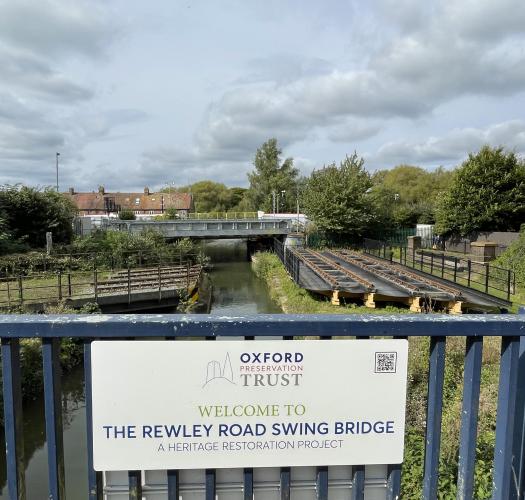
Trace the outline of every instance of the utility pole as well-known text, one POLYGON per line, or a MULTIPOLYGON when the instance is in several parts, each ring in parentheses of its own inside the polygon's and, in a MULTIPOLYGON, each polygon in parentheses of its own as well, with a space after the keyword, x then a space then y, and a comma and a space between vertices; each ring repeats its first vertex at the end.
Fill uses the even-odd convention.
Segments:
POLYGON ((58 152, 56 152, 56 188, 57 194, 59 191, 59 185, 58 168, 58 164, 60 153, 58 152))
POLYGON ((276 210, 276 192, 274 189, 272 192, 272 207, 273 213, 275 216, 276 210))
MULTIPOLYGON (((284 203, 285 199, 284 199, 286 191, 284 190, 282 190, 281 193, 281 201, 280 205, 284 205, 284 203)), ((279 207, 278 212, 279 212, 282 207, 279 207)))

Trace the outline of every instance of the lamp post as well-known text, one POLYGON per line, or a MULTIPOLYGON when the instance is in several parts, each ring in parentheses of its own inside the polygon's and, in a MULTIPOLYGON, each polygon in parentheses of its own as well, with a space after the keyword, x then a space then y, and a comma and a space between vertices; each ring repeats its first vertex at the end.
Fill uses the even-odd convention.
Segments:
POLYGON ((60 153, 58 152, 56 152, 56 188, 57 194, 59 191, 58 168, 58 164, 60 153))
POLYGON ((284 205, 284 200, 285 202, 284 198, 286 191, 287 190, 282 190, 281 193, 281 201, 280 205, 284 205))

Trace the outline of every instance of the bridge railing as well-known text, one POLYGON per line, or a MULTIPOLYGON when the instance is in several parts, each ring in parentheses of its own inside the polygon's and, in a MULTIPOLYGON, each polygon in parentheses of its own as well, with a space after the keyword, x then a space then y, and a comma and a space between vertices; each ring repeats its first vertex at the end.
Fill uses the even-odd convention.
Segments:
MULTIPOLYGON (((20 340, 24 338, 41 338, 42 346, 49 487, 49 498, 55 500, 65 499, 65 480, 60 371, 60 340, 66 337, 81 339, 84 343, 85 392, 87 418, 88 490, 85 497, 93 500, 103 498, 102 473, 94 471, 92 449, 91 340, 161 338, 173 340, 195 338, 214 340, 220 337, 243 337, 248 340, 277 335, 299 342, 305 335, 328 339, 334 336, 358 339, 376 337, 430 337, 426 430, 422 499, 429 500, 438 499, 439 467, 446 345, 453 337, 467 337, 464 364, 463 406, 456 418, 461 422, 457 489, 459 499, 474 499, 474 480, 483 342, 486 337, 501 337, 501 348, 493 465, 493 500, 523 499, 524 477, 525 317, 509 315, 474 315, 461 317, 444 315, 321 315, 262 315, 243 317, 219 317, 196 315, 97 316, 96 321, 90 315, 56 316, 0 315, 0 327, 8 492, 11 499, 25 498, 20 361, 20 340)), ((401 465, 388 465, 385 494, 387 500, 400 499, 401 465)), ((353 499, 364 500, 365 466, 353 466, 348 485, 353 499)), ((317 500, 329 499, 329 471, 327 467, 318 467, 314 480, 317 500)), ((167 471, 166 499, 179 500, 180 482, 178 470, 167 471)), ((128 471, 129 499, 142 499, 141 471, 128 471)), ((202 473, 206 499, 216 499, 216 471, 210 468, 202 473)), ((281 472, 280 498, 290 498, 290 489, 293 485, 295 469, 283 468, 281 472)), ((245 500, 254 498, 254 470, 247 467, 243 472, 242 493, 245 500)), ((351 389, 340 397, 351 397, 351 389)))

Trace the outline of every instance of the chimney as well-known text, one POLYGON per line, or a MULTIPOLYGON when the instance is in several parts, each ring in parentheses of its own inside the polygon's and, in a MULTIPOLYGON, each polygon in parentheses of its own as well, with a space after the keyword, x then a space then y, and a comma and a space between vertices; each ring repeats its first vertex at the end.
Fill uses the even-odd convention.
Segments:
POLYGON ((150 194, 149 187, 145 187, 144 189, 144 193, 145 195, 149 195, 150 194))
POLYGON ((75 191, 73 187, 70 187, 69 189, 69 193, 70 195, 74 195, 75 193, 75 191))
POLYGON ((99 186, 98 190, 99 194, 105 195, 103 194, 105 194, 105 190, 104 186, 99 186))

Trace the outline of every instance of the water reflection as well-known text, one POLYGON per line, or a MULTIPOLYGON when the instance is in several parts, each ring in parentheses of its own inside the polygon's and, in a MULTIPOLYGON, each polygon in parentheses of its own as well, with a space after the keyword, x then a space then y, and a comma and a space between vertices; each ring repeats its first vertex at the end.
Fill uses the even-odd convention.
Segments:
MULTIPOLYGON (((87 488, 87 478, 86 474, 87 466, 85 426, 85 406, 82 367, 78 367, 63 377, 62 383, 63 391, 63 409, 65 466, 66 478, 66 498, 76 500, 84 499, 87 488)), ((47 448, 45 442, 44 402, 42 396, 24 405, 24 453, 26 465, 26 484, 27 500, 41 500, 47 497, 48 484, 47 469, 47 448)), ((0 472, 1 500, 7 500, 6 472, 5 453, 0 454, 2 465, 0 472)), ((1 439, 4 440, 3 429, 1 439)))

